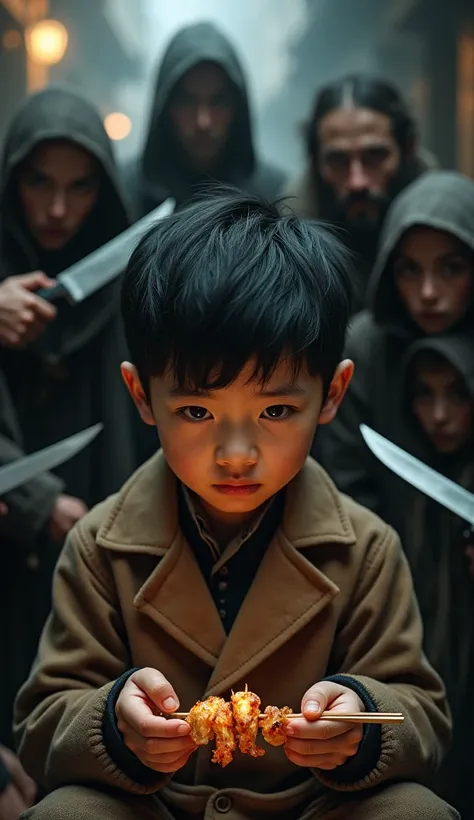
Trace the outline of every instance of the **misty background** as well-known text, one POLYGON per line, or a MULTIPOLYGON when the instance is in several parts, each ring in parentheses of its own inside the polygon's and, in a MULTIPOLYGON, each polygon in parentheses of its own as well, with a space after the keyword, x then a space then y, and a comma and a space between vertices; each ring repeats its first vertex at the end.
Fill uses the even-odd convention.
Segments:
POLYGON ((28 92, 59 82, 76 89, 99 107, 114 137, 118 159, 126 159, 140 151, 145 132, 157 64, 170 37, 183 25, 204 20, 214 22, 234 41, 247 71, 253 106, 256 141, 263 155, 291 173, 299 170, 304 158, 301 130, 319 85, 350 71, 369 71, 397 83, 411 103, 424 142, 444 167, 457 168, 474 177, 474 2, 468 0, 322 0, 127 0, 0 0, 0 139, 17 105, 28 92), (60 21, 67 35, 67 46, 58 63, 48 66, 38 64, 25 35, 27 28, 43 18, 60 21))

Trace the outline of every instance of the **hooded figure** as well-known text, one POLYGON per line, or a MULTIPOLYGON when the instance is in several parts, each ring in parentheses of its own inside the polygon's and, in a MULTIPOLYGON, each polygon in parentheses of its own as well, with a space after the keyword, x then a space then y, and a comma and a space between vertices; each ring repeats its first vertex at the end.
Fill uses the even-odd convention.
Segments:
POLYGON ((247 84, 242 66, 231 42, 215 27, 207 22, 182 28, 169 43, 158 72, 145 147, 138 166, 135 162, 125 170, 127 189, 131 191, 138 217, 143 216, 170 196, 180 206, 187 202, 201 185, 211 180, 233 185, 271 200, 277 197, 284 182, 284 175, 280 170, 259 161, 255 152, 247 84), (195 72, 201 66, 219 68, 219 74, 201 76, 195 72), (191 158, 194 147, 201 160, 207 155, 207 163, 194 163, 191 158), (187 87, 182 85, 194 70, 192 81, 187 87))
POLYGON ((319 431, 313 449, 340 489, 380 515, 402 532, 404 523, 404 510, 399 498, 400 483, 369 451, 360 433, 359 425, 365 423, 404 449, 423 460, 424 450, 417 435, 404 423, 403 402, 403 359, 409 346, 416 340, 435 335, 474 333, 474 182, 455 172, 433 171, 425 174, 397 197, 388 213, 382 234, 378 256, 370 279, 368 291, 370 307, 355 317, 349 330, 345 355, 355 362, 355 372, 337 416, 332 423, 319 431), (430 291, 434 275, 441 297, 430 291), (418 242, 418 251, 407 248, 409 243, 418 242), (436 247, 440 242, 443 246, 435 259, 436 247), (394 481, 394 492, 386 489, 394 481))
MULTIPOLYGON (((459 810, 461 817, 469 817, 474 803, 474 785, 472 777, 472 731, 474 716, 472 693, 474 686, 474 568, 470 569, 465 546, 474 546, 474 533, 466 522, 407 483, 396 492, 398 503, 403 505, 404 528, 401 533, 403 546, 410 563, 424 626, 424 646, 428 659, 442 677, 445 684, 453 718, 453 746, 439 774, 438 788, 444 798, 459 810)), ((472 337, 448 335, 437 337, 427 337, 411 345, 403 362, 404 378, 404 417, 423 450, 423 462, 474 493, 474 347, 472 337)), ((394 481, 386 489, 395 493, 394 481)))
MULTIPOLYGON (((9 620, 7 645, 2 641, 2 712, 27 674, 35 652, 37 638, 49 609, 50 578, 60 545, 51 538, 51 516, 62 493, 78 498, 89 508, 116 490, 137 466, 134 412, 121 379, 120 364, 127 357, 119 310, 119 282, 115 281, 74 307, 63 301, 57 303, 57 314, 36 341, 21 349, 0 348, 0 363, 5 380, 0 419, 0 462, 7 463, 26 453, 34 452, 100 421, 105 427, 93 444, 67 463, 16 490, 5 499, 10 512, 0 520, 3 583, 0 592, 9 620)), ((30 97, 14 118, 5 143, 2 165, 0 204, 0 280, 39 269, 52 277, 123 231, 129 224, 110 144, 97 111, 81 97, 60 88, 52 88, 30 97), (93 166, 97 195, 89 214, 65 242, 65 221, 31 230, 39 211, 27 214, 20 193, 23 178, 28 197, 49 191, 54 183, 34 166, 35 151, 45 148, 54 166, 56 151, 77 147, 93 166)), ((80 201, 87 196, 87 183, 80 180, 73 191, 63 195, 80 201)), ((8 741, 2 724, 0 738, 8 741)))

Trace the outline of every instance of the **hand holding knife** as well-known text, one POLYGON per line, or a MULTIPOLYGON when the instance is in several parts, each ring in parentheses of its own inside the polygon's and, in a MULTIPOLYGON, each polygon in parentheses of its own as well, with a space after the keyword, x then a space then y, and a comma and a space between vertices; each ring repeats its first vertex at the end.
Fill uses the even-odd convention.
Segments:
POLYGON ((111 282, 123 272, 134 249, 147 230, 153 226, 156 222, 168 216, 174 211, 175 203, 173 199, 167 199, 162 204, 110 241, 74 264, 56 277, 55 284, 50 287, 39 290, 36 295, 49 302, 53 302, 65 297, 72 305, 78 304, 111 282))

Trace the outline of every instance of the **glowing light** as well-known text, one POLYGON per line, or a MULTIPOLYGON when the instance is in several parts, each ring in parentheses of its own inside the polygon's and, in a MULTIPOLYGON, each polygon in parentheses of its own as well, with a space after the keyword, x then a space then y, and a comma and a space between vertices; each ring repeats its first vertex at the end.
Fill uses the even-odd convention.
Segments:
POLYGON ((59 63, 64 56, 68 45, 68 32, 64 25, 59 21, 50 19, 44 19, 28 27, 25 32, 26 40, 26 45, 29 57, 34 62, 41 65, 50 66, 59 63))
POLYGON ((119 141, 125 139, 130 133, 133 127, 131 119, 126 114, 119 112, 114 112, 107 115, 104 120, 104 126, 109 138, 115 141, 119 141))

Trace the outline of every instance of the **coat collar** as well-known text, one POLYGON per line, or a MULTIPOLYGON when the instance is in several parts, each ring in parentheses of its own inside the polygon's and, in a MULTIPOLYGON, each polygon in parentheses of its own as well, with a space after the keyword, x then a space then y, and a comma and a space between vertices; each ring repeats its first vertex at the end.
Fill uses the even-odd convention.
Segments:
MULTIPOLYGON (((177 479, 168 466, 161 450, 133 475, 118 494, 109 515, 100 528, 97 535, 97 543, 104 548, 121 552, 148 553, 162 556, 170 548, 179 531, 177 507, 177 479)), ((328 476, 316 462, 308 457, 302 469, 288 486, 282 528, 287 539, 298 549, 323 543, 341 543, 349 545, 355 542, 355 535, 351 523, 341 502, 341 496, 328 476)))
POLYGON ((301 629, 338 594, 338 587, 303 555, 307 547, 331 543, 350 546, 355 543, 356 537, 337 490, 322 469, 310 458, 288 487, 282 524, 268 548, 230 634, 226 636, 212 597, 193 554, 179 528, 177 510, 177 480, 167 465, 162 453, 158 453, 132 477, 117 497, 108 517, 99 529, 96 539, 99 546, 110 551, 131 554, 148 553, 162 558, 135 597, 134 604, 183 646, 207 664, 211 669, 207 694, 221 693, 236 685, 256 667, 301 629))

